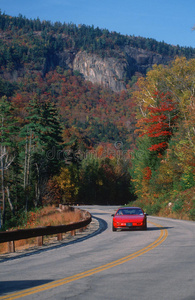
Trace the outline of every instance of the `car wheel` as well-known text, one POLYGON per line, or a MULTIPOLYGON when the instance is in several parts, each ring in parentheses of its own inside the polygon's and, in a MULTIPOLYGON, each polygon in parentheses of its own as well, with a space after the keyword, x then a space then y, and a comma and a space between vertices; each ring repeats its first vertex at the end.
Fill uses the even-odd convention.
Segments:
POLYGON ((113 225, 112 227, 112 231, 117 231, 117 230, 113 225))
POLYGON ((147 230, 147 223, 145 223, 143 227, 143 230, 147 230))

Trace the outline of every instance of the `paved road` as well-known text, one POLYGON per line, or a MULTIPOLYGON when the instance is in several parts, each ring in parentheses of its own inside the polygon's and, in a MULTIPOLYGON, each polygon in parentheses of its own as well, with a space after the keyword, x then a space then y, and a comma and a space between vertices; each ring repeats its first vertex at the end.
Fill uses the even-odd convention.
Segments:
POLYGON ((96 231, 97 235, 92 233, 90 238, 84 238, 78 242, 70 243, 42 251, 0 262, 0 299, 51 299, 92 300, 101 299, 132 300, 136 299, 161 300, 195 300, 195 222, 182 221, 163 218, 148 217, 148 231, 130 231, 112 232, 111 221, 111 215, 116 207, 94 206, 84 208, 91 212, 94 221, 100 223, 100 230, 96 231))

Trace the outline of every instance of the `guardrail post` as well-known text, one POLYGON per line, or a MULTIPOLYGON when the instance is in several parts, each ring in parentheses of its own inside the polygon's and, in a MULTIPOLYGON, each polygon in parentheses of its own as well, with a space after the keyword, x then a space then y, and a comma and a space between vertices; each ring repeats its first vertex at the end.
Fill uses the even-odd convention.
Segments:
POLYGON ((43 244, 43 236, 38 236, 37 239, 37 244, 38 246, 42 246, 43 244))
POLYGON ((8 252, 12 253, 15 252, 15 245, 14 241, 9 241, 8 243, 7 241, 8 251, 8 252))
POLYGON ((62 233, 58 233, 57 236, 57 240, 60 241, 62 240, 62 233))
POLYGON ((76 235, 76 231, 74 230, 71 231, 71 236, 75 236, 76 235))

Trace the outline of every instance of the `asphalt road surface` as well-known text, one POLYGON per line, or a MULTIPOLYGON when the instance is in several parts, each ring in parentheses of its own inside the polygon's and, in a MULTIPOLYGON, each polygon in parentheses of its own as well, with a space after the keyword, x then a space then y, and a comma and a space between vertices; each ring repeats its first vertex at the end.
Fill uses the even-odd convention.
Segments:
POLYGON ((87 206, 83 207, 91 213, 94 221, 99 224, 99 230, 92 234, 75 242, 49 248, 26 255, 16 256, 12 259, 0 260, 0 299, 47 299, 93 300, 100 299, 109 300, 114 299, 119 300, 123 299, 128 300, 140 299, 157 300, 195 300, 195 222, 176 220, 166 218, 148 217, 148 231, 126 231, 112 232, 112 214, 117 207, 105 206, 87 206))

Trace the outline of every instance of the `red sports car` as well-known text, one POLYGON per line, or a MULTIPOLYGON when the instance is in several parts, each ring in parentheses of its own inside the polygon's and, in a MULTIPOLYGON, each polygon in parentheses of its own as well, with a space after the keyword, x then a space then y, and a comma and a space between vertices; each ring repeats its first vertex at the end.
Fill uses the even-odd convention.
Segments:
POLYGON ((113 228, 112 226, 113 231, 116 231, 118 229, 126 229, 139 228, 145 230, 147 229, 147 215, 141 208, 137 207, 121 207, 123 208, 119 208, 113 216, 113 228))

